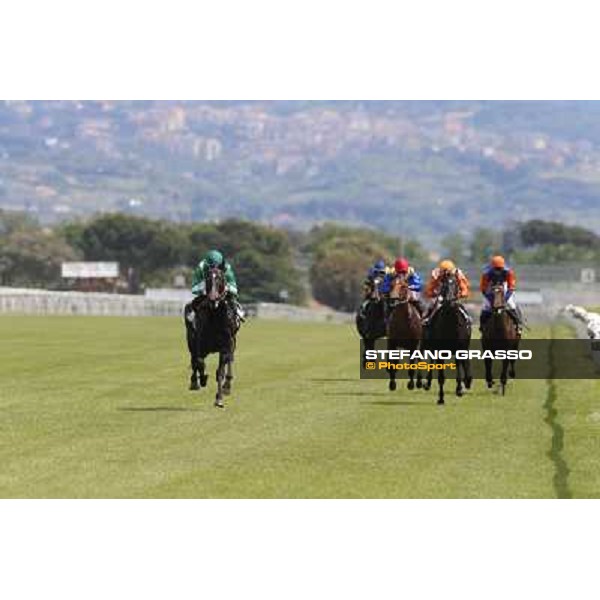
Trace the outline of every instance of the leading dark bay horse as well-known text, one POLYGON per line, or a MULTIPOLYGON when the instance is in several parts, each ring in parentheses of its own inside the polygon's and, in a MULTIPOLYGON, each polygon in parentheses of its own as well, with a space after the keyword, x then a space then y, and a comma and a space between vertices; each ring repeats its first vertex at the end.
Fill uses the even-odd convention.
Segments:
POLYGON ((366 284, 365 300, 367 301, 365 308, 359 311, 356 316, 356 324, 358 332, 363 340, 365 350, 374 349, 376 340, 386 336, 383 299, 379 290, 380 285, 382 281, 381 277, 376 277, 366 284))
MULTIPOLYGON (((507 310, 504 287, 501 283, 492 287, 491 315, 484 324, 482 328, 481 342, 483 350, 517 350, 521 336, 515 321, 507 310)), ((500 392, 504 396, 508 377, 512 378, 516 376, 514 360, 503 359, 500 377, 500 392)), ((487 388, 492 388, 494 384, 492 358, 484 358, 487 388)))
POLYGON ((208 376, 205 372, 205 358, 212 353, 218 353, 219 359, 216 373, 217 391, 214 405, 223 408, 223 396, 231 393, 231 382, 233 378, 232 366, 236 344, 236 337, 238 326, 234 311, 226 299, 226 283, 223 271, 217 267, 210 269, 205 280, 206 286, 206 295, 197 298, 190 304, 186 306, 184 319, 186 327, 188 349, 190 353, 192 373, 190 379, 190 390, 196 390, 207 385, 208 376))
MULTIPOLYGON (((442 276, 439 298, 437 299, 438 305, 434 311, 429 326, 425 328, 422 348, 429 350, 448 350, 454 353, 459 350, 469 350, 471 335, 471 321, 464 307, 458 299, 458 283, 454 273, 449 272, 442 276)), ((465 359, 456 359, 456 395, 460 398, 464 393, 463 388, 470 389, 472 381, 470 360, 465 359)), ((444 405, 445 361, 439 360, 433 362, 437 368, 439 391, 437 404, 444 405)), ((429 390, 431 386, 432 372, 429 369, 424 389, 429 390)))
MULTIPOLYGON (((419 348, 422 337, 422 325, 420 313, 410 300, 410 291, 407 282, 402 278, 396 278, 393 283, 390 292, 388 303, 387 336, 387 350, 394 350, 403 348, 412 352, 419 348)), ((389 390, 393 392, 396 388, 396 370, 392 368, 388 370, 389 378, 389 390)), ((409 369, 408 374, 409 378, 408 389, 412 390, 415 386, 415 370, 409 369)), ((416 384, 418 388, 422 387, 422 372, 417 371, 416 378, 416 384)), ((410 364, 416 362, 411 359, 410 364)))

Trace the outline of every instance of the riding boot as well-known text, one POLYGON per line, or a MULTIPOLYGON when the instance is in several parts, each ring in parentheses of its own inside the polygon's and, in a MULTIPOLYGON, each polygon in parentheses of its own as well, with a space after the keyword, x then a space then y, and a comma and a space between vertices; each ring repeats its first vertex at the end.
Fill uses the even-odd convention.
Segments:
POLYGON ((366 307, 368 306, 369 300, 370 299, 365 299, 361 304, 359 310, 359 317, 363 319, 366 317, 366 307))
POLYGON ((240 321, 241 322, 245 322, 245 311, 242 306, 240 302, 236 299, 234 300, 235 310, 236 314, 240 321))
POLYGON ((392 302, 389 298, 385 297, 383 301, 383 309, 384 321, 386 324, 393 310, 394 306, 393 307, 392 302))
POLYGON ((507 312, 515 322, 518 334, 521 335, 523 326, 522 319, 522 315, 520 310, 517 306, 517 309, 507 308, 507 312))
POLYGON ((422 329, 422 334, 423 340, 429 340, 431 332, 431 320, 435 311, 430 307, 428 307, 423 304, 422 305, 423 312, 421 317, 422 329))
POLYGON ((195 319, 195 312, 191 301, 190 303, 186 304, 184 308, 184 316, 186 320, 187 321, 193 324, 195 319))
POLYGON ((472 322, 472 318, 465 307, 461 303, 457 303, 459 304, 459 308, 466 321, 470 326, 472 322))
POLYGON ((422 325, 427 327, 428 326, 429 326, 438 309, 438 305, 434 304, 427 309, 426 308, 425 313, 422 319, 422 325))
POLYGON ((410 301, 411 305, 413 305, 416 309, 419 314, 419 315, 423 320, 423 316, 426 309, 421 299, 415 299, 410 301))
POLYGON ((231 294, 227 294, 226 299, 227 309, 230 316, 235 320, 235 327, 237 331, 240 327, 241 323, 244 322, 244 311, 236 297, 231 294))
POLYGON ((425 327, 429 325, 430 321, 430 312, 432 311, 426 310, 422 316, 422 325, 425 327))

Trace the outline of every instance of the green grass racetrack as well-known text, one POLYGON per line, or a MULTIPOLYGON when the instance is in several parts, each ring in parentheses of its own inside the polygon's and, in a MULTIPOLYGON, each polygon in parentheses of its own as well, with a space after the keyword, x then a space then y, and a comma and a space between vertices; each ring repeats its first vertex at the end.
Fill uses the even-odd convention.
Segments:
MULTIPOLYGON (((386 382, 357 380, 357 337, 352 326, 250 321, 239 334, 233 393, 223 410, 214 409, 214 356, 211 360, 209 386, 200 392, 188 392, 188 359, 181 322, 171 318, 0 317, 0 496, 30 498, 69 497, 170 498, 176 497, 309 498, 362 497, 420 498, 505 497, 511 498, 600 497, 600 381, 544 381, 522 380, 511 383, 504 398, 484 389, 483 381, 475 381, 473 390, 461 400, 448 393, 446 407, 435 406, 435 392, 407 391, 404 381, 394 393, 387 391, 386 382)), ((549 328, 538 328, 530 337, 549 336, 549 328)))

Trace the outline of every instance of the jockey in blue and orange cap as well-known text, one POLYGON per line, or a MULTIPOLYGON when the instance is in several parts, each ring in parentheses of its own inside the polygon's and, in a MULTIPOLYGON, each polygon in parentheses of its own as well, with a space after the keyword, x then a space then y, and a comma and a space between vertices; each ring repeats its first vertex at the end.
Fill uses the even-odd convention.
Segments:
POLYGON ((492 313, 492 306, 493 294, 492 289, 494 285, 501 284, 504 288, 507 311, 514 320, 517 326, 518 332, 521 333, 523 321, 522 315, 515 298, 516 278, 514 270, 507 265, 503 256, 496 255, 491 258, 489 263, 483 268, 480 280, 480 290, 483 295, 483 304, 480 317, 480 328, 482 329, 492 313))

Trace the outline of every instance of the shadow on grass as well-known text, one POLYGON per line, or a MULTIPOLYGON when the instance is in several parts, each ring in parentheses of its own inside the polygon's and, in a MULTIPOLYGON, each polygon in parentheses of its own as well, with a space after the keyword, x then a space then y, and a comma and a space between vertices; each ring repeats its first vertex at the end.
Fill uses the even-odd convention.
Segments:
POLYGON ((360 380, 359 376, 355 378, 312 378, 308 379, 308 381, 320 383, 335 382, 355 382, 360 381, 360 380))
POLYGON ((150 407, 119 407, 118 410, 128 412, 179 412, 198 411, 198 408, 179 407, 169 406, 152 406, 150 407))
POLYGON ((384 401, 376 400, 371 402, 364 402, 361 404, 384 406, 415 406, 431 408, 436 406, 434 402, 428 402, 427 400, 421 401, 395 400, 384 401))
POLYGON ((348 396, 369 397, 378 396, 389 396, 390 392, 386 391, 377 392, 363 391, 349 392, 338 391, 334 392, 322 392, 322 396, 341 396, 339 397, 348 396))

